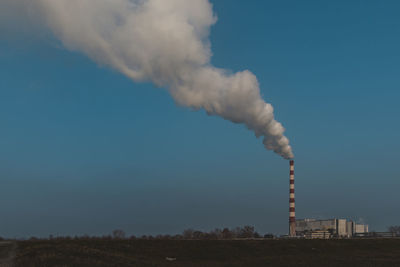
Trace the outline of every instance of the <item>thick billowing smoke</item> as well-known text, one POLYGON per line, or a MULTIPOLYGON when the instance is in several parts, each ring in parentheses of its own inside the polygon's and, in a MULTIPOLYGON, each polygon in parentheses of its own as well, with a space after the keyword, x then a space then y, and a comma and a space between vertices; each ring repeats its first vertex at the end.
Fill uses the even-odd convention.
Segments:
POLYGON ((216 68, 210 65, 211 52, 209 40, 209 29, 216 21, 211 5, 208 0, 31 0, 38 5, 48 25, 68 49, 83 52, 98 63, 114 68, 136 81, 150 81, 161 87, 166 87, 177 103, 195 109, 204 109, 209 115, 216 115, 236 123, 243 123, 259 137, 264 137, 263 142, 266 148, 274 151, 285 158, 293 158, 288 139, 283 135, 284 129, 280 123, 274 120, 273 107, 261 98, 257 79, 250 71, 244 71, 232 74, 225 70, 216 68))

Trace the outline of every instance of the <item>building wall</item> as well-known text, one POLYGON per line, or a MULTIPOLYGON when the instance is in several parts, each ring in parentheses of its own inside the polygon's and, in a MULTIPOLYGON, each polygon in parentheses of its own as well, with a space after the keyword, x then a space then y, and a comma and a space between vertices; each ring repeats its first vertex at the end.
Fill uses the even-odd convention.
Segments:
POLYGON ((330 230, 334 229, 336 232, 336 219, 322 220, 309 219, 306 219, 302 220, 296 220, 296 230, 299 232, 309 231, 324 230, 330 230))
POLYGON ((354 228, 353 224, 354 225, 353 221, 347 221, 346 223, 346 227, 347 237, 352 237, 354 234, 354 228))
POLYGON ((368 225, 358 224, 354 224, 354 233, 368 233, 368 225))
POLYGON ((346 237, 348 236, 347 227, 347 223, 346 219, 338 219, 337 218, 336 223, 337 221, 336 234, 341 237, 346 237))

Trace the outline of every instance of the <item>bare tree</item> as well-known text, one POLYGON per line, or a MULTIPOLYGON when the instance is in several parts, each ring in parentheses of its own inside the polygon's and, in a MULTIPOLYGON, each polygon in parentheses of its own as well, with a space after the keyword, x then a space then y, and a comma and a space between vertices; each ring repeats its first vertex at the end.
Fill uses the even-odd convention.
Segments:
POLYGON ((230 230, 228 228, 224 228, 222 231, 222 238, 225 239, 232 239, 234 237, 234 233, 230 230))
POLYGON ((114 238, 117 239, 124 239, 125 237, 125 232, 123 230, 117 229, 112 232, 114 238))
POLYGON ((210 239, 222 239, 223 237, 222 230, 218 228, 216 228, 209 233, 210 235, 210 239))
POLYGON ((240 227, 236 227, 231 230, 233 237, 234 238, 240 238, 241 233, 242 229, 240 227))
POLYGON ((203 239, 204 235, 203 232, 199 231, 194 231, 193 234, 193 238, 196 239, 203 239))
POLYGON ((240 228, 239 238, 253 238, 254 236, 255 230, 253 226, 247 226, 249 225, 245 226, 241 229, 240 228))
POLYGON ((194 230, 192 229, 188 229, 184 230, 182 234, 184 239, 192 239, 193 237, 194 230))

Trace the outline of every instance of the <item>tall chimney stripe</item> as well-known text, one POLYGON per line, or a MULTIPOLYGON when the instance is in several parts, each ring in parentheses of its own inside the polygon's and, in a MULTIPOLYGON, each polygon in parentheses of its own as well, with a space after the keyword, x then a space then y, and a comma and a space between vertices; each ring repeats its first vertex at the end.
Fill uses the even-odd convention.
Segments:
POLYGON ((289 236, 292 237, 296 236, 296 232, 295 213, 295 203, 294 184, 294 161, 292 160, 290 160, 290 181, 289 185, 290 189, 289 194, 289 236))

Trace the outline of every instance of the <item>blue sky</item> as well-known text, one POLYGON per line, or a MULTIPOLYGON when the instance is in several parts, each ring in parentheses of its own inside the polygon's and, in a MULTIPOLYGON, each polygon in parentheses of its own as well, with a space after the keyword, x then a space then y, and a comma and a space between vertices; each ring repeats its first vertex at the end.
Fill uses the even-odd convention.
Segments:
MULTIPOLYGON (((286 233, 288 217, 288 162, 270 151, 265 150, 260 140, 243 126, 177 106, 165 90, 146 83, 135 83, 117 72, 96 64, 82 54, 68 51, 51 35, 35 28, 27 30, 28 25, 3 22, 0 28, 0 161, 0 236, 14 237, 87 234, 107 234, 118 227, 131 234, 177 233, 188 227, 204 230, 250 224, 261 232, 286 233)), ((296 157, 296 217, 349 218, 370 224, 370 228, 381 231, 390 225, 399 223, 397 191, 400 185, 397 167, 399 119, 400 22, 398 1, 257 1, 213 0, 218 21, 211 31, 213 65, 237 71, 248 69, 257 74, 264 99, 273 104, 276 117, 285 127, 296 157)))

